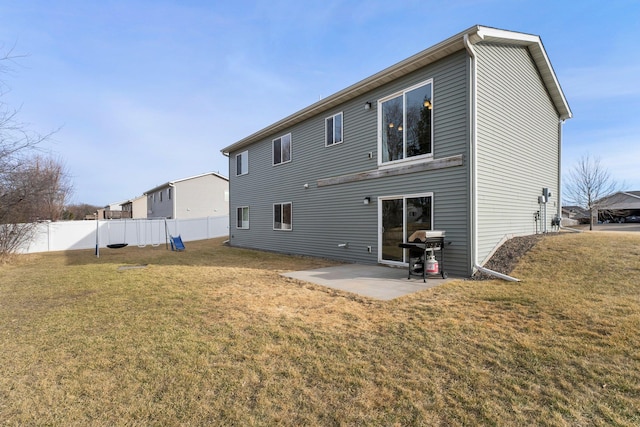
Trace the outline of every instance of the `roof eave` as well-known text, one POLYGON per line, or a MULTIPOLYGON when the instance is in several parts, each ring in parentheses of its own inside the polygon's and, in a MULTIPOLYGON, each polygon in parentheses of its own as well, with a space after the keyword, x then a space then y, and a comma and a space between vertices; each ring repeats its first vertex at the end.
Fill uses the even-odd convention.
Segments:
POLYGON ((307 107, 221 150, 224 155, 229 155, 230 153, 313 116, 370 91, 404 75, 464 48, 462 37, 464 34, 477 29, 479 27, 473 27, 463 32, 449 38, 410 57, 346 88, 307 107))
POLYGON ((163 184, 157 186, 143 193, 144 196, 146 196, 159 190, 170 186, 173 182, 174 181, 170 182, 167 182, 163 184))
POLYGON ((269 136, 292 126, 304 120, 363 94, 458 51, 465 48, 463 39, 466 34, 472 43, 483 41, 523 45, 528 47, 537 66, 544 82, 558 111, 560 120, 565 120, 571 118, 572 114, 543 46, 540 37, 532 35, 497 29, 476 25, 414 55, 340 91, 309 106, 220 150, 225 156, 269 136))
POLYGON ((166 188, 172 186, 177 183, 189 180, 206 176, 211 175, 215 176, 225 181, 229 181, 229 178, 216 172, 209 172, 185 178, 183 178, 167 182, 163 184, 157 186, 143 193, 143 195, 148 195, 161 189, 166 188))

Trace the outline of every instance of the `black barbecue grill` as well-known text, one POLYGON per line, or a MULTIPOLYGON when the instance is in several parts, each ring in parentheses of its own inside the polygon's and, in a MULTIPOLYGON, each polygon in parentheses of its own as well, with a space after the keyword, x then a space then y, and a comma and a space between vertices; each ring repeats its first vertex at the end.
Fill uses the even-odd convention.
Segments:
POLYGON ((448 276, 444 268, 444 258, 445 246, 451 243, 445 241, 445 231, 423 230, 418 230, 411 235, 406 243, 400 243, 399 247, 404 248, 409 250, 409 265, 408 280, 413 276, 422 276, 424 283, 428 275, 440 275, 445 280, 448 276), (439 266, 439 273, 431 274, 427 274, 427 260, 432 254, 438 262, 439 266), (436 254, 439 254, 439 260, 436 254))

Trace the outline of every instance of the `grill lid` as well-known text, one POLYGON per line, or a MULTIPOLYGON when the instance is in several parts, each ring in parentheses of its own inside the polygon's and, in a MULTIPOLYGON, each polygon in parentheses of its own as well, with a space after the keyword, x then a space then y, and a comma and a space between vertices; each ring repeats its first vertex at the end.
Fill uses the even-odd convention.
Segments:
POLYGON ((440 238, 445 237, 445 231, 431 230, 417 230, 409 237, 408 242, 414 242, 418 241, 421 242, 425 242, 429 238, 440 238))

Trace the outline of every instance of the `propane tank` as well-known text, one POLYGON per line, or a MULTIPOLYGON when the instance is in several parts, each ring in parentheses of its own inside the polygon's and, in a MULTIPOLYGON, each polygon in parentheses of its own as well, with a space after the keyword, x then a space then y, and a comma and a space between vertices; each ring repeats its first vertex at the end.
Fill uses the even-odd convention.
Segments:
POLYGON ((437 260, 436 260, 434 255, 430 255, 427 259, 426 264, 426 273, 429 274, 438 274, 439 270, 439 268, 437 260))

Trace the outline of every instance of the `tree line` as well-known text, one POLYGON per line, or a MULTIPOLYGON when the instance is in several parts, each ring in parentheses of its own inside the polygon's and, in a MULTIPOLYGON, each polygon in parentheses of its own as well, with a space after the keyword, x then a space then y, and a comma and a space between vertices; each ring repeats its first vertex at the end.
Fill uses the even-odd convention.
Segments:
MULTIPOLYGON (((3 101, 3 96, 7 93, 8 87, 4 79, 0 78, 0 256, 13 252, 30 239, 39 221, 56 221, 64 219, 73 219, 79 213, 77 208, 70 210, 65 206, 74 189, 69 174, 62 159, 44 151, 42 145, 51 135, 42 135, 29 130, 27 125, 18 121, 18 111, 12 108, 3 101)), ((0 75, 4 76, 17 57, 10 51, 0 56, 0 75)))

